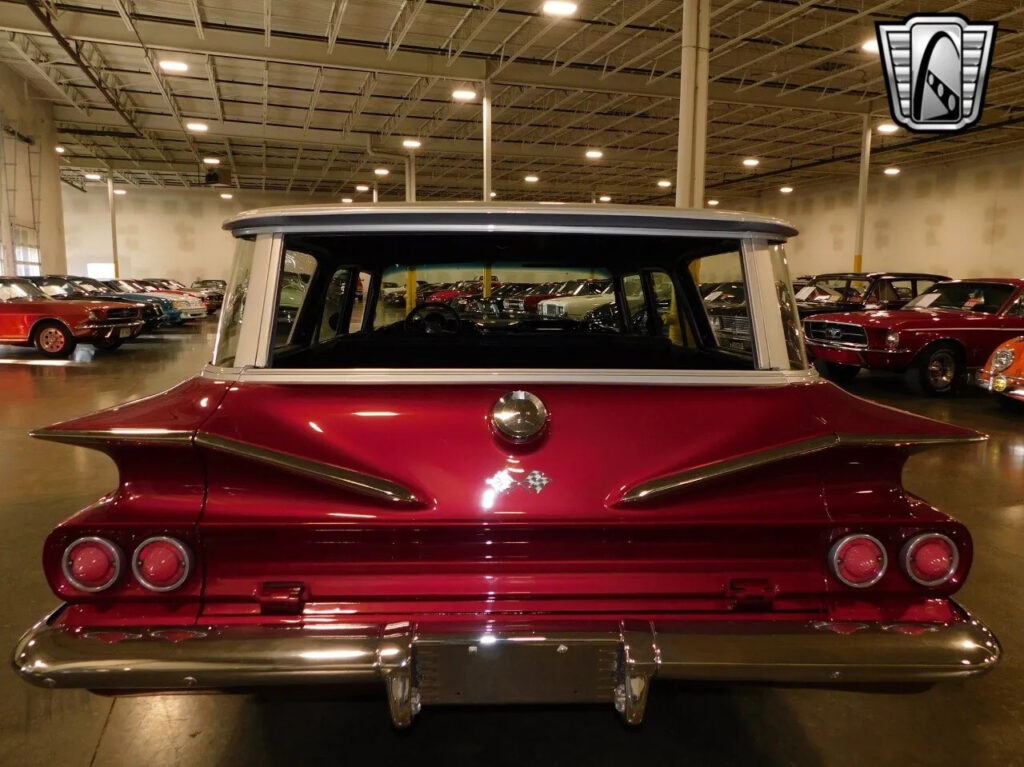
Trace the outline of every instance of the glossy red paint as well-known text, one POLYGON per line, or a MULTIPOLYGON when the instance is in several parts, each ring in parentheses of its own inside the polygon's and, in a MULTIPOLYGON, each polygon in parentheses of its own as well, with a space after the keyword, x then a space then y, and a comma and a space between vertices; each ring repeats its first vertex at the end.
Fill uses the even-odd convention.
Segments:
POLYGON ((196 378, 161 395, 56 426, 66 433, 122 430, 96 446, 115 458, 122 474, 119 488, 55 530, 46 544, 45 565, 54 592, 81 608, 62 619, 125 626, 152 621, 153 609, 174 609, 175 621, 257 622, 403 619, 445 616, 729 615, 767 612, 778 619, 877 611, 899 615, 958 589, 970 567, 972 543, 965 528, 902 490, 899 471, 912 448, 841 446, 708 482, 644 504, 621 505, 622 490, 642 481, 833 433, 963 438, 972 432, 865 402, 825 383, 796 386, 730 387, 530 386, 551 412, 550 428, 541 442, 517 449, 494 436, 486 419, 492 405, 510 386, 441 386, 393 386, 232 384, 196 378), (104 535, 129 555, 148 536, 178 537, 196 554, 197 568, 179 590, 155 595, 124 574, 109 591, 82 595, 63 580, 58 561, 67 543, 82 535, 104 535), (833 578, 825 562, 830 545, 844 535, 865 531, 883 542, 893 563, 905 539, 933 529, 956 540, 962 559, 950 583, 931 589, 919 587, 893 566, 866 598, 833 578), (253 460, 191 443, 159 444, 131 437, 139 428, 210 435, 388 479, 415 491, 423 503, 397 506, 253 460), (496 494, 488 480, 505 471, 513 477, 539 469, 551 480, 540 493, 521 485, 496 494), (280 601, 282 585, 294 595, 280 601))
POLYGON ((918 308, 889 311, 853 312, 822 314, 809 318, 813 322, 833 322, 862 327, 867 335, 867 348, 860 349, 848 348, 807 339, 808 350, 817 358, 834 363, 900 371, 905 370, 925 348, 937 342, 951 342, 962 348, 967 368, 980 368, 996 347, 1024 331, 1024 314, 1018 302, 1024 291, 1024 279, 971 279, 970 282, 996 282, 1014 285, 1016 290, 996 314, 946 309, 937 310, 918 308), (886 337, 892 331, 899 332, 899 344, 894 349, 886 346, 886 337))
POLYGON ((142 305, 94 300, 57 300, 48 298, 35 300, 0 301, 0 344, 31 346, 34 340, 35 331, 42 322, 55 321, 67 328, 76 339, 85 342, 108 335, 113 330, 124 328, 136 329, 142 326, 142 305))

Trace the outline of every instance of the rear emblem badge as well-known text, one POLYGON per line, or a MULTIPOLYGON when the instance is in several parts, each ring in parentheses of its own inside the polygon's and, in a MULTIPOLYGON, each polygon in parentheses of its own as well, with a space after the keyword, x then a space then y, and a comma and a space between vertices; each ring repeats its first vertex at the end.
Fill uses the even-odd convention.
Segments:
POLYGON ((493 406, 490 417, 491 423, 496 431, 511 442, 522 444, 537 438, 543 433, 548 421, 548 412, 543 402, 534 394, 520 390, 505 393, 493 406))
POLYGON ((538 495, 552 480, 539 470, 530 471, 522 480, 515 479, 509 469, 502 469, 485 481, 495 495, 499 495, 515 487, 520 487, 535 491, 538 495))

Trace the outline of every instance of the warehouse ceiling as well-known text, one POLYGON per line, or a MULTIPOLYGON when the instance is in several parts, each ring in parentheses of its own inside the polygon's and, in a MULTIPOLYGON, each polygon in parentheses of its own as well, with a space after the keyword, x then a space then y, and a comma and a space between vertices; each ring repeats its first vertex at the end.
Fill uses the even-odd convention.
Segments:
MULTIPOLYGON (((85 0, 80 3, 0 1, 0 59, 33 82, 53 103, 64 179, 79 186, 87 173, 112 173, 119 184, 171 186, 200 186, 210 157, 232 172, 231 186, 358 197, 353 188, 379 180, 382 199, 403 198, 403 140, 416 139, 418 199, 477 199, 481 188, 481 98, 484 79, 490 79, 493 99, 494 188, 500 200, 590 201, 596 193, 620 202, 671 202, 673 189, 657 187, 658 179, 675 179, 682 3, 668 0, 579 0, 577 14, 564 19, 543 14, 540 0, 85 0), (452 99, 456 88, 477 93, 466 103, 452 99), (166 61, 186 64, 185 72, 163 71, 166 61), (209 128, 200 134, 185 127, 198 121, 209 128), (585 157, 588 148, 604 153, 598 160, 585 157), (374 168, 388 168, 389 176, 375 177, 374 168)), ((861 50, 876 21, 898 20, 914 12, 951 11, 1000 24, 982 124, 957 138, 932 139, 901 131, 874 139, 875 167, 913 167, 1008 147, 1024 142, 1023 4, 985 0, 950 2, 755 0, 712 0, 707 175, 708 196, 728 202, 779 187, 856 176, 864 115, 873 126, 889 120, 878 55, 861 50), (744 167, 744 158, 758 158, 757 168, 744 167)))

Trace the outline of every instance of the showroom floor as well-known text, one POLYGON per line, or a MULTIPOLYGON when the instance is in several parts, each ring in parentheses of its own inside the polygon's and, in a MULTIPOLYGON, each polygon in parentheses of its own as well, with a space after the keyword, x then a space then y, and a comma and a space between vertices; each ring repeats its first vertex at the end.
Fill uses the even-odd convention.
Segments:
MULTIPOLYGON (((988 677, 905 695, 730 686, 707 688, 656 686, 643 728, 627 730, 610 707, 521 709, 426 709, 408 733, 391 729, 382 693, 340 702, 316 691, 277 696, 152 696, 111 700, 80 692, 50 692, 29 687, 7 672, 0 672, 0 765, 202 765, 332 764, 364 758, 378 764, 671 764, 1022 764, 1024 652, 1024 417, 1005 414, 977 391, 955 401, 914 398, 904 392, 900 378, 862 378, 850 390, 883 402, 989 432, 989 443, 936 450, 910 460, 905 475, 906 486, 969 524, 976 542, 974 570, 960 598, 994 629, 1005 645, 1004 663, 988 677)), ((42 364, 31 350, 2 349, 0 376, 5 408, 0 424, 0 486, 3 491, 0 537, 5 543, 0 565, 0 651, 7 653, 23 630, 56 604, 40 570, 40 545, 52 526, 116 484, 113 463, 96 452, 28 439, 28 429, 155 392, 197 371, 207 355, 214 324, 196 329, 162 333, 83 363, 42 364)))

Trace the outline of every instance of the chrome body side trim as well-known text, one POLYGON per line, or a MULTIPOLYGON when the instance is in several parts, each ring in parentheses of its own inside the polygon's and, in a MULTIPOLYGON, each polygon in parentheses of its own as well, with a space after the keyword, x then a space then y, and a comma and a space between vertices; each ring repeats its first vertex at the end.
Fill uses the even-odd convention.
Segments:
POLYGON ((278 451, 271 450, 247 443, 200 432, 195 438, 195 444, 209 449, 234 455, 262 463, 294 473, 328 482, 364 496, 397 504, 423 504, 422 500, 410 490, 390 480, 278 451))
POLYGON ((858 434, 829 434, 788 444, 769 448, 750 454, 709 464, 649 480, 627 489, 619 499, 613 499, 613 505, 630 504, 653 499, 698 484, 781 461, 802 457, 839 446, 926 446, 983 441, 987 439, 987 435, 958 436, 940 435, 858 434))
POLYGON ((183 445, 191 443, 194 431, 159 428, 115 428, 100 430, 82 430, 47 428, 29 431, 30 436, 45 440, 75 445, 88 446, 113 442, 126 442, 152 444, 178 444, 183 445))
POLYGON ((60 610, 32 627, 20 640, 11 659, 15 670, 26 682, 49 688, 84 688, 109 692, 219 690, 292 684, 311 685, 385 681, 394 724, 407 727, 422 703, 613 702, 630 724, 641 721, 652 678, 821 685, 891 682, 932 682, 976 676, 996 666, 1002 653, 997 639, 985 625, 954 605, 958 619, 948 623, 836 623, 826 620, 739 621, 734 619, 682 621, 611 618, 581 630, 576 623, 546 621, 542 631, 520 622, 510 630, 488 624, 447 633, 421 633, 411 621, 330 626, 217 626, 69 629, 54 625, 60 610), (482 683, 477 670, 483 661, 489 670, 482 683))

